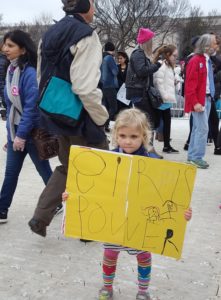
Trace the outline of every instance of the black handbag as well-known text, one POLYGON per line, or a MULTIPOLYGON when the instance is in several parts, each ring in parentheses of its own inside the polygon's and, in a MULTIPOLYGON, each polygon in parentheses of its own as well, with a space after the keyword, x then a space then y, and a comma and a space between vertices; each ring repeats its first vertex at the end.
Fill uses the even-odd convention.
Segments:
POLYGON ((46 130, 38 128, 32 129, 31 136, 35 145, 37 149, 38 155, 40 160, 47 160, 51 158, 56 157, 58 154, 59 149, 59 145, 58 141, 57 136, 51 134, 46 131, 46 130))
POLYGON ((163 103, 160 93, 155 87, 151 86, 150 85, 147 91, 148 97, 148 98, 150 102, 152 107, 155 108, 156 108, 160 107, 163 103))

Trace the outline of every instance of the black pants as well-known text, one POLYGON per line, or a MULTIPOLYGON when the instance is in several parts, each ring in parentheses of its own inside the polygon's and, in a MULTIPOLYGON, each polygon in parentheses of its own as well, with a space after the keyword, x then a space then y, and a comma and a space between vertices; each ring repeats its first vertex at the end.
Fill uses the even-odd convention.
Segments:
POLYGON ((139 109, 143 111, 146 115, 150 123, 151 127, 153 130, 157 128, 159 126, 160 122, 160 112, 159 110, 152 107, 148 98, 145 94, 144 97, 140 99, 140 101, 139 102, 135 102, 133 103, 134 107, 139 109))
POLYGON ((105 107, 106 107, 109 114, 109 118, 107 122, 106 123, 107 128, 111 119, 112 122, 115 118, 115 114, 116 115, 118 109, 117 104, 117 90, 114 88, 103 88, 103 103, 105 107))
POLYGON ((186 144, 188 144, 189 146, 191 135, 193 124, 193 117, 191 113, 189 121, 190 129, 188 138, 186 142, 186 144))
POLYGON ((213 99, 211 102, 211 108, 209 118, 209 137, 213 139, 215 147, 216 149, 217 145, 217 142, 219 130, 219 120, 218 115, 216 109, 215 102, 213 99))
POLYGON ((164 147, 170 147, 170 141, 171 125, 171 112, 170 108, 169 108, 165 110, 161 110, 161 114, 163 121, 164 126, 163 127, 164 144, 164 147))
POLYGON ((217 143, 217 148, 221 148, 221 127, 218 134, 217 143))

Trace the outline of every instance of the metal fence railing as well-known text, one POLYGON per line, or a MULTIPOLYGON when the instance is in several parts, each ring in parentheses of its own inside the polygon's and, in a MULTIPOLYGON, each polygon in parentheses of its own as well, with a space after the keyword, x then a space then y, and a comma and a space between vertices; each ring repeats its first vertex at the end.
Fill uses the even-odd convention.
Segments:
MULTIPOLYGON (((171 112, 171 116, 174 118, 184 118, 189 117, 185 114, 184 109, 184 99, 181 95, 177 95, 177 103, 173 104, 172 105, 171 112)), ((219 119, 221 119, 221 108, 219 108, 218 107, 217 112, 219 119)))

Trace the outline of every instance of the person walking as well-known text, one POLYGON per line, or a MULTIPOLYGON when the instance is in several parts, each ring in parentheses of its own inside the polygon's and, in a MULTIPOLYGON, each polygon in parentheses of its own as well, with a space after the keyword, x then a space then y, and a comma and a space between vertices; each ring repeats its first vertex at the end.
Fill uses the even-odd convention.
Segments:
POLYGON ((217 46, 215 36, 210 34, 204 34, 197 40, 195 54, 190 60, 187 66, 186 70, 185 93, 185 112, 192 112, 193 121, 193 125, 188 152, 188 163, 195 165, 199 168, 207 169, 210 165, 203 159, 206 151, 208 132, 208 121, 211 105, 211 100, 214 96, 215 90, 212 66, 210 55, 213 53, 217 46))
POLYGON ((5 175, 0 194, 0 223, 6 223, 8 219, 8 211, 13 199, 14 194, 16 189, 20 172, 22 168, 25 157, 29 155, 44 183, 47 184, 52 172, 48 161, 39 160, 37 150, 32 140, 31 135, 32 129, 37 128, 39 124, 39 114, 36 105, 38 97, 38 90, 36 74, 37 51, 33 41, 28 34, 20 30, 15 30, 5 34, 4 39, 4 52, 10 63, 7 71, 5 93, 5 99, 7 107, 7 131, 8 135, 7 142, 7 157, 5 175))
POLYGON ((29 226, 33 232, 44 237, 46 236, 46 228, 50 223, 54 216, 54 211, 62 200, 62 194, 65 189, 69 155, 69 150, 71 145, 78 145, 104 149, 108 149, 108 145, 104 129, 104 125, 109 117, 106 108, 101 104, 102 97, 102 93, 98 86, 100 75, 100 68, 102 61, 102 47, 97 34, 93 28, 88 24, 93 21, 94 11, 94 4, 93 0, 62 0, 63 6, 66 16, 52 26, 45 34, 39 47, 39 62, 38 67, 41 93, 46 84, 54 65, 56 64, 56 76, 65 80, 71 83, 74 93, 78 95, 83 105, 84 110, 80 121, 80 125, 76 127, 65 126, 57 121, 55 122, 42 113, 41 126, 58 135, 59 147, 59 153, 58 155, 61 165, 57 167, 52 175, 50 180, 40 196, 38 203, 33 216, 29 222, 29 226))

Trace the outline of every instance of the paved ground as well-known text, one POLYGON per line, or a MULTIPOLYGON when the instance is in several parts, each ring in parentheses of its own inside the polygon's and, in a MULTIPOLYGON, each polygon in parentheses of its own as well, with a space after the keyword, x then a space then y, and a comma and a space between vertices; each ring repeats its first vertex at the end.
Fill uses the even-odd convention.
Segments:
MULTIPOLYGON (((101 275, 102 245, 95 243, 84 244, 77 240, 64 238, 60 232, 61 216, 56 217, 48 230, 48 234, 45 239, 31 233, 27 225, 35 207, 38 197, 43 187, 41 180, 37 174, 31 161, 27 157, 20 177, 18 187, 10 211, 8 223, 0 226, 0 300, 17 300, 26 299, 35 300, 39 299, 44 300, 95 300, 102 282, 101 275)), ((153 270, 150 291, 153 299, 168 300, 209 300, 221 299, 221 212, 217 206, 221 200, 221 156, 213 156, 213 146, 208 146, 206 159, 210 164, 209 170, 198 170, 192 202, 193 212, 193 219, 188 225, 183 254, 183 258, 179 261, 157 255, 153 255, 153 270)), ((134 300, 136 292, 136 263, 135 258, 122 253, 119 260, 115 289, 115 300, 123 299, 134 300)), ((182 149, 188 130, 188 120, 172 120, 172 145, 181 150, 179 155, 165 155, 165 159, 180 161, 185 161, 187 155, 182 149)), ((1 149, 5 141, 4 121, 0 121, 0 182, 2 184, 6 155, 1 149)), ((163 143, 156 143, 156 148, 160 151, 163 143)), ((57 160, 52 161, 53 168, 56 164, 57 160)))

